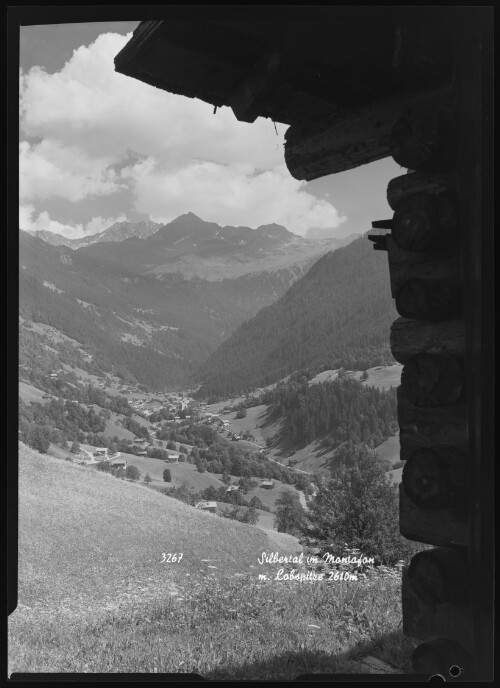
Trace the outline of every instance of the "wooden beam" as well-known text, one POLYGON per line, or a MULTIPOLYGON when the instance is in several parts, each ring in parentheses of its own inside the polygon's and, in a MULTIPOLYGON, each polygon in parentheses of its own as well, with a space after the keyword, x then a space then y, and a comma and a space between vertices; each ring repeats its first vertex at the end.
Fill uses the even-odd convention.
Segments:
POLYGON ((436 323, 405 318, 399 318, 391 325, 390 340, 390 346, 392 354, 399 363, 405 364, 418 353, 436 353, 445 352, 453 356, 460 357, 464 355, 465 347, 465 341, 464 324, 462 320, 449 320, 436 323))
POLYGON ((465 425, 466 411, 464 404, 435 407, 422 407, 414 404, 406 398, 402 389, 399 386, 397 390, 398 406, 398 422, 401 430, 408 428, 412 429, 415 425, 418 433, 418 426, 426 426, 430 435, 432 430, 436 430, 441 426, 447 425, 460 426, 465 425))
POLYGON ((425 509, 417 506, 408 496, 402 483, 399 487, 399 527, 401 535, 408 539, 416 542, 439 546, 466 546, 469 533, 467 519, 454 513, 449 508, 425 509))
POLYGON ((456 186, 455 172, 444 172, 431 174, 422 172, 408 171, 408 173, 392 179, 388 184, 387 193, 387 200, 390 206, 393 210, 397 210, 401 204, 413 196, 418 193, 427 193, 435 197, 453 192, 456 186))
POLYGON ((460 316, 463 308, 461 288, 447 281, 439 279, 427 279, 417 277, 406 280, 399 288, 395 296, 395 304, 398 312, 402 317, 434 321, 454 319, 460 316))
POLYGON ((451 168, 454 162, 456 153, 456 138, 453 114, 434 108, 426 108, 419 105, 404 112, 392 128, 390 139, 390 149, 391 155, 396 162, 404 167, 416 170, 445 170, 451 168))
POLYGON ((466 464, 464 457, 455 447, 443 445, 433 445, 416 449, 407 460, 403 469, 402 482, 406 493, 415 505, 423 509, 432 509, 451 508, 457 513, 466 512, 468 479, 466 464))
POLYGON ((458 231, 456 213, 456 205, 448 195, 434 195, 425 191, 415 193, 398 205, 392 223, 392 237, 397 246, 406 250, 421 252, 436 252, 445 250, 457 245, 458 231))
POLYGON ((458 359, 446 353, 429 353, 421 352, 407 362, 402 371, 401 382, 402 391, 409 400, 419 406, 443 406, 456 403, 461 399, 464 387, 462 366, 458 359))
POLYGON ((283 59, 279 53, 275 52, 265 56, 251 70, 228 97, 228 103, 238 120, 253 123, 261 113, 263 106, 263 101, 271 96, 275 95, 280 86, 279 74, 283 59))
POLYGON ((451 286, 459 288, 461 284, 459 255, 457 251, 451 251, 435 253, 431 253, 424 251, 410 251, 399 247, 392 236, 387 237, 386 243, 388 254, 391 288, 391 292, 394 298, 405 283, 412 279, 435 280, 445 282, 451 286))
POLYGON ((309 180, 354 168, 390 155, 390 135, 395 122, 408 109, 417 106, 449 107, 451 99, 451 89, 447 86, 418 93, 401 93, 396 96, 366 104, 365 106, 341 110, 332 116, 312 123, 294 124, 287 130, 285 137, 285 161, 290 172, 295 179, 309 180))
POLYGON ((468 444, 468 438, 465 423, 460 424, 454 423, 448 423, 438 426, 433 423, 429 425, 420 420, 417 426, 417 421, 411 421, 406 413, 402 412, 402 419, 406 416, 407 423, 400 431, 399 437, 400 445, 400 460, 407 461, 416 449, 431 447, 433 445, 444 445, 453 447, 464 454, 467 454, 468 444))
POLYGON ((428 605, 433 606, 451 602, 459 603, 465 601, 470 591, 470 573, 465 554, 460 548, 443 547, 420 552, 413 556, 407 571, 408 581, 419 600, 428 605))

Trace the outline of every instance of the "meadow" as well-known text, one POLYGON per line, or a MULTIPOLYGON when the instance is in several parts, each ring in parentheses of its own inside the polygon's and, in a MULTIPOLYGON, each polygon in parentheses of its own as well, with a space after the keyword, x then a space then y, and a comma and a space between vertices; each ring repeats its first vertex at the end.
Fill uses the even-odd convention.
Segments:
POLYGON ((22 446, 20 452, 19 606, 9 619, 9 672, 81 672, 196 673, 211 679, 291 679, 305 673, 359 673, 357 658, 371 653, 403 672, 409 671, 409 655, 415 643, 401 634, 400 579, 399 570, 370 570, 356 581, 276 581, 279 564, 259 565, 258 558, 264 551, 288 555, 302 550, 294 538, 214 516, 194 509, 146 487, 34 452, 22 446), (183 552, 181 562, 162 563, 162 552, 183 552))

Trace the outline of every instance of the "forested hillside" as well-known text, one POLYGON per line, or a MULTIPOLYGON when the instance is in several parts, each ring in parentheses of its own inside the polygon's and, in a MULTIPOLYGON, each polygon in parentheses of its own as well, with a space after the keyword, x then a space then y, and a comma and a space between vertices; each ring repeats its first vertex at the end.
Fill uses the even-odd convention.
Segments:
POLYGON ((261 403, 269 404, 269 415, 271 419, 282 419, 281 435, 293 445, 302 446, 318 439, 326 439, 329 446, 336 447, 345 442, 356 444, 363 443, 375 448, 396 432, 397 408, 396 389, 384 391, 371 387, 364 387, 358 380, 344 379, 309 386, 307 379, 303 377, 298 380, 289 381, 264 394, 260 399, 261 403))
MULTIPOLYGON (((66 346, 64 362, 88 370, 97 374, 109 372, 132 382, 137 381, 151 388, 184 384, 190 375, 237 326, 284 293, 288 287, 301 273, 296 266, 257 275, 243 275, 235 279, 207 281, 198 278, 186 279, 181 274, 167 274, 160 280, 151 275, 141 275, 99 256, 51 245, 20 231, 20 315, 24 322, 20 329, 20 347, 23 353, 22 364, 36 370, 39 356, 60 355, 60 345, 47 348, 49 342, 43 341, 39 333, 29 330, 30 323, 41 323, 52 327, 73 340, 82 350, 66 346)), ((57 368, 55 359, 49 367, 57 368)))
POLYGON ((269 384, 301 368, 344 368, 361 370, 393 361, 389 346, 389 328, 397 315, 390 292, 387 277, 387 257, 385 253, 375 251, 365 235, 346 246, 324 256, 275 303, 261 310, 255 317, 241 325, 202 366, 195 377, 202 383, 199 395, 210 397, 224 397, 269 384))

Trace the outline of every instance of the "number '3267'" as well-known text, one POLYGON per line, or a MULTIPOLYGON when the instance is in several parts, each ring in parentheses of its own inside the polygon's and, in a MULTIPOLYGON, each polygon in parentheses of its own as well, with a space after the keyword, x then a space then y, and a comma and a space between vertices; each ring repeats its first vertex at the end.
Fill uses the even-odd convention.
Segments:
POLYGON ((162 553, 162 558, 160 563, 179 563, 183 557, 183 553, 162 553))

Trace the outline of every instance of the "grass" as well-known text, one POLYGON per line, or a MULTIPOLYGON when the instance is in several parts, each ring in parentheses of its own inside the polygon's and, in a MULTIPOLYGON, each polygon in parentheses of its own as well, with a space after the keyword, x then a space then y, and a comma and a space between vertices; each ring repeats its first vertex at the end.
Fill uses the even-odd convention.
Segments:
POLYGON ((46 393, 32 385, 21 381, 19 381, 19 396, 24 403, 28 404, 33 401, 34 402, 38 402, 44 404, 49 400, 44 400, 43 397, 46 393))
POLYGON ((399 579, 379 577, 371 582, 303 583, 256 580, 257 576, 219 577, 213 571, 203 577, 194 577, 190 585, 162 599, 151 600, 139 594, 126 606, 76 615, 61 610, 45 614, 22 609, 11 622, 11 670, 35 672, 65 672, 198 673, 208 679, 290 679, 305 673, 357 673, 356 659, 364 655, 373 654, 399 668, 402 673, 409 672, 408 657, 415 644, 401 635, 400 626, 399 579))
POLYGON ((359 673, 356 657, 370 653, 396 666, 401 672, 409 671, 408 658, 414 644, 401 633, 400 576, 396 571, 369 575, 356 581, 275 581, 278 565, 259 565, 257 559, 263 551, 290 554, 297 550, 296 540, 284 534, 265 533, 257 528, 203 513, 138 484, 130 483, 20 447, 19 605, 9 620, 9 672, 136 672, 140 673, 195 672, 212 679, 290 679, 305 673, 359 673), (181 563, 161 563, 161 552, 185 552, 181 563), (267 573, 267 580, 259 580, 259 573, 267 573))

